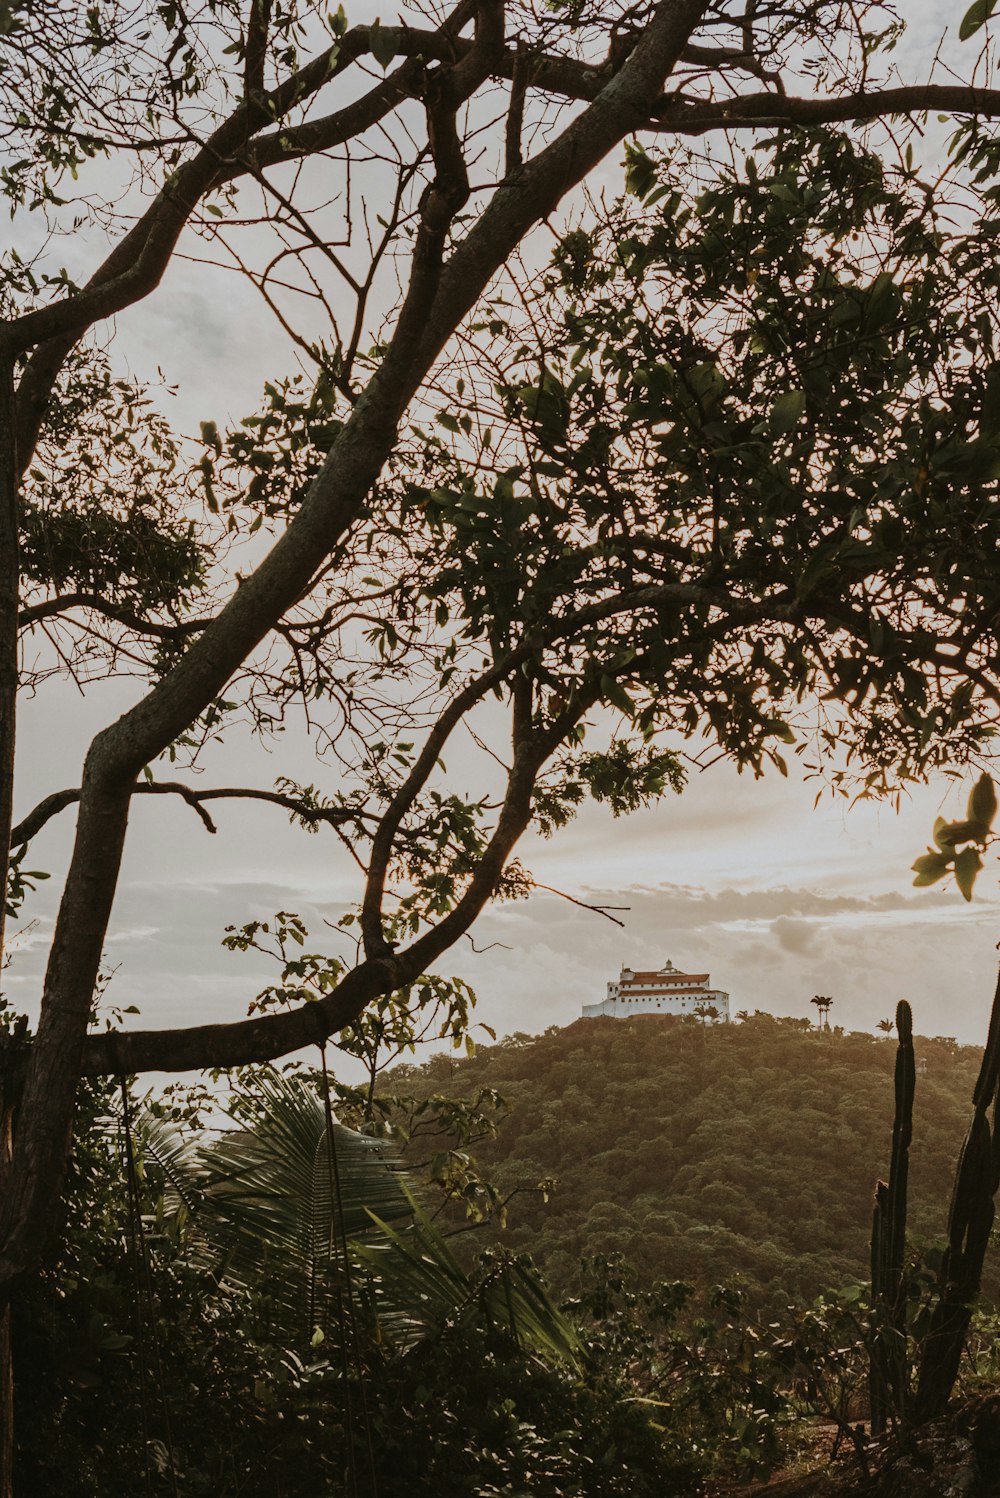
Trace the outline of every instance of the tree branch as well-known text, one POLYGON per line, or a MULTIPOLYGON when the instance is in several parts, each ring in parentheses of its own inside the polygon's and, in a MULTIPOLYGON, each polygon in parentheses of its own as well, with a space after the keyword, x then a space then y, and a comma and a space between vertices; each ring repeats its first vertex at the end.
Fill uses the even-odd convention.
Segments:
MULTIPOLYGON (((202 196, 219 184, 251 169, 245 142, 265 125, 270 125, 311 96, 371 50, 371 26, 354 27, 335 44, 267 93, 248 98, 210 135, 193 158, 179 167, 148 209, 82 288, 6 323, 2 339, 15 354, 53 338, 75 333, 139 300, 157 285, 173 252, 178 236, 202 196)), ((464 0, 449 19, 428 38, 399 27, 399 47, 423 57, 432 37, 452 61, 455 29, 465 24, 475 7, 464 0)), ((470 53, 479 55, 479 36, 467 46, 470 53)), ((488 0, 484 11, 500 1, 488 0)))
MULTIPOLYGON (((131 795, 177 795, 186 801, 199 815, 210 833, 215 833, 217 828, 204 809, 204 803, 219 800, 254 800, 278 806, 307 822, 340 827, 353 822, 374 819, 374 815, 355 809, 316 806, 284 793, 249 787, 221 787, 198 789, 179 782, 139 781, 133 785, 131 795)), ((46 797, 11 830, 11 845, 17 847, 29 842, 50 821, 64 809, 79 802, 81 794, 80 788, 67 788, 46 797)))
POLYGON ((74 592, 48 599, 21 608, 18 614, 17 623, 19 629, 28 627, 43 620, 65 614, 76 608, 89 609, 139 634, 160 638, 176 638, 199 632, 211 622, 208 618, 185 620, 166 623, 148 619, 123 606, 116 605, 99 595, 86 592, 74 592))
POLYGON ((245 97, 248 102, 263 92, 265 67, 271 7, 271 0, 250 0, 246 34, 244 84, 245 97))
POLYGON ((82 1049, 83 1075, 122 1074, 152 1070, 179 1071, 197 1069, 207 1064, 224 1068, 266 1061, 308 1045, 319 1044, 354 1020, 373 999, 416 980, 442 952, 464 935, 495 890, 510 853, 530 818, 531 796, 540 763, 540 752, 529 736, 517 739, 508 787, 497 826, 462 897, 450 913, 402 953, 369 958, 347 974, 334 991, 290 1011, 232 1023, 163 1031, 124 1031, 86 1036, 82 1049))
POLYGON ((610 913, 614 911, 629 911, 632 907, 600 904, 582 901, 564 891, 541 883, 530 877, 526 882, 533 889, 551 893, 581 908, 600 914, 616 925, 624 929, 625 923, 610 913))
POLYGON ((699 101, 675 96, 660 103, 649 126, 657 130, 698 135, 711 130, 838 123, 858 123, 892 115, 917 114, 933 111, 963 115, 1000 116, 1000 90, 961 85, 923 84, 851 94, 832 99, 791 97, 767 92, 719 101, 699 101))
POLYGON ((511 94, 505 124, 505 175, 509 175, 523 164, 522 141, 525 102, 530 81, 532 64, 529 54, 519 47, 515 55, 511 73, 511 94))
MULTIPOLYGON (((370 50, 371 27, 357 27, 270 92, 248 96, 199 149, 194 157, 179 167, 144 214, 80 290, 4 324, 0 342, 15 353, 37 346, 19 381, 17 422, 20 470, 23 474, 33 452, 51 390, 66 356, 88 327, 146 296, 160 281, 181 233, 201 199, 213 189, 266 163, 254 161, 249 143, 254 133, 280 119, 370 50)), ((415 60, 406 79, 387 80, 341 113, 342 141, 373 125, 408 95, 423 66, 415 60)), ((451 47, 473 12, 473 0, 462 0, 436 33, 451 47)))
POLYGON ((521 660, 526 658, 526 652, 518 651, 508 655, 458 693, 441 713, 405 779, 386 807, 372 842, 360 921, 365 950, 371 958, 386 951, 381 915, 385 884, 397 832, 437 763, 451 733, 462 717, 494 687, 503 681, 521 660))
MULTIPOLYGON (((468 710, 540 650, 588 626, 619 614, 672 601, 709 604, 744 622, 791 619, 798 607, 790 600, 773 600, 765 604, 748 605, 696 584, 670 583, 647 585, 589 605, 552 620, 536 642, 520 644, 457 694, 441 713, 409 773, 384 811, 372 844, 360 925, 368 956, 377 956, 386 949, 381 920, 382 895, 397 831, 432 772, 452 731, 468 710)), ((559 741, 565 725, 560 720, 551 731, 559 741)))

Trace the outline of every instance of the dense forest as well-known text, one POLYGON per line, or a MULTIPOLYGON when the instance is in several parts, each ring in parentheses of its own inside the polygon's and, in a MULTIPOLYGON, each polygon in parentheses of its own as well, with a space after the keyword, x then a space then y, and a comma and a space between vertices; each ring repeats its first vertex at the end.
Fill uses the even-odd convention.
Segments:
MULTIPOLYGON (((756 1300, 773 1304, 802 1300, 867 1276, 873 1185, 889 1171, 896 1043, 884 1035, 817 1030, 808 1022, 759 1013, 742 1023, 718 1026, 658 1016, 589 1019, 535 1036, 516 1035, 462 1060, 439 1054, 424 1065, 396 1068, 385 1086, 394 1093, 476 1095, 481 1088, 496 1089, 506 1104, 495 1136, 476 1147, 478 1163, 510 1201, 502 1241, 531 1255, 558 1290, 575 1289, 585 1255, 623 1253, 646 1283, 665 1278, 704 1283, 738 1280, 756 1300), (546 1191, 518 1189, 552 1181, 546 1191)), ((919 1038, 910 1187, 910 1243, 933 1250, 943 1239, 957 1156, 968 1124, 979 1053, 945 1038, 919 1038)), ((1000 1274, 987 1264, 985 1285, 991 1298, 1000 1293, 1000 1274)))

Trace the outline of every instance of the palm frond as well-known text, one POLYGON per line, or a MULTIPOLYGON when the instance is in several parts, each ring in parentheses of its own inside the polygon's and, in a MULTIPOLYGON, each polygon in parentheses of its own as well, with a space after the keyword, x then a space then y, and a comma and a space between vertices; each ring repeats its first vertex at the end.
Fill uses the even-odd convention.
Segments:
POLYGON ((411 1205, 401 1182, 399 1166, 387 1144, 336 1124, 329 1129, 322 1103, 300 1080, 276 1071, 264 1073, 240 1099, 234 1113, 242 1128, 226 1132, 201 1150, 200 1159, 205 1175, 203 1210, 213 1240, 225 1256, 222 1274, 234 1283, 263 1292, 289 1327, 307 1335, 325 1322, 331 1294, 341 1295, 344 1269, 340 1244, 373 1231, 369 1208, 391 1221, 410 1215, 411 1205))
POLYGON ((176 1129, 148 1115, 141 1122, 141 1148, 157 1161, 171 1189, 195 1221, 202 1239, 189 1241, 194 1254, 221 1279, 253 1292, 269 1307, 278 1331, 303 1341, 342 1316, 350 1269, 368 1279, 381 1335, 403 1349, 450 1326, 472 1321, 500 1330, 534 1352, 576 1365, 582 1346, 532 1267, 495 1247, 466 1269, 414 1197, 389 1144, 328 1121, 322 1102, 299 1078, 268 1070, 234 1101, 232 1116, 239 1126, 206 1143, 192 1143, 176 1129))
POLYGON ((204 1174, 200 1161, 197 1142, 175 1125, 145 1109, 137 1115, 133 1131, 133 1142, 139 1161, 154 1161, 164 1178, 162 1216, 168 1219, 176 1218, 183 1212, 196 1214, 203 1198, 204 1174))
POLYGON ((376 1277, 384 1301, 403 1309, 428 1332, 475 1318, 503 1330, 518 1343, 544 1355, 575 1365, 581 1360, 582 1348, 578 1335, 553 1302, 536 1272, 519 1258, 496 1248, 481 1256, 475 1268, 467 1271, 454 1256, 440 1232, 411 1196, 412 1222, 400 1229, 371 1213, 379 1234, 352 1245, 354 1254, 376 1277))

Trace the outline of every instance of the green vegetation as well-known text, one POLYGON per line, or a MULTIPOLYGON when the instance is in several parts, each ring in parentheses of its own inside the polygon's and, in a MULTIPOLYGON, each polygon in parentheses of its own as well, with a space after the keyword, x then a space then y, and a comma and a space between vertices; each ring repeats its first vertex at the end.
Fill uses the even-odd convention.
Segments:
MULTIPOLYGON (((477 1156, 504 1193, 548 1179, 557 1183, 547 1201, 541 1193, 521 1192, 511 1204, 504 1243, 529 1252, 556 1288, 567 1293, 578 1284, 582 1256, 622 1252, 645 1281, 680 1278, 704 1285, 737 1278, 755 1300, 772 1305, 807 1304, 822 1290, 867 1278, 874 1186, 890 1167, 896 1044, 879 1036, 816 1031, 808 1022, 757 1015, 743 1023, 715 1027, 655 1017, 584 1020, 536 1037, 515 1036, 462 1061, 439 1055, 422 1067, 396 1068, 390 1077, 394 1091, 464 1093, 492 1086, 508 1101, 510 1110, 495 1139, 479 1145, 477 1156)), ((947 1039, 918 1039, 914 1133, 909 1176, 911 1246, 943 1244, 947 1209, 979 1062, 978 1052, 947 1039)), ((991 1298, 1000 1291, 998 1271, 988 1268, 986 1286, 991 1298)))
MULTIPOLYGON (((897 1008, 900 1042, 759 1015, 729 1027, 661 1017, 586 1021, 536 1037, 517 1036, 475 1054, 383 1069, 426 1013, 406 1017, 406 996, 374 1013, 355 1046, 370 1064, 367 1083, 351 1088, 308 1066, 249 1068, 231 1077, 228 1127, 218 1130, 218 1095, 175 1087, 141 1111, 103 1082, 85 1088, 62 1241, 13 1318, 18 1410, 15 1473, 21 1491, 71 1498, 109 1498, 120 1491, 306 1498, 318 1490, 379 1498, 660 1498, 769 1473, 793 1443, 803 1416, 832 1420, 861 1472, 878 1456, 858 1422, 871 1409, 889 1433, 909 1402, 917 1353, 927 1356, 936 1253, 978 1057, 948 1040, 911 1042, 907 1005, 897 1008), (889 1185, 879 1187, 875 1298, 865 1291, 871 1192, 892 1151, 889 1185), (553 1192, 518 1188, 551 1174, 561 1178, 553 1192)), ((996 1383, 996 1313, 988 1309, 960 1327, 975 1390, 996 1383)), ((445 982, 436 1009, 440 1035, 456 1035, 445 982)))
POLYGON ((780 1454, 782 1429, 792 1416, 786 1366, 756 1336, 736 1294, 696 1295, 687 1285, 663 1284, 637 1295, 623 1266, 597 1258, 590 1263, 579 1298, 559 1312, 529 1264, 492 1245, 460 1263, 426 1213, 413 1206, 385 1145, 333 1123, 315 1074, 293 1077, 266 1070, 244 1075, 229 1102, 236 1128, 220 1136, 200 1126, 193 1097, 167 1110, 174 1118, 145 1114, 130 1129, 106 1087, 87 1088, 70 1184, 70 1212, 58 1252, 18 1306, 14 1324, 17 1388, 16 1491, 60 1498, 116 1498, 122 1491, 234 1498, 312 1498, 320 1491, 360 1498, 489 1498, 529 1492, 554 1498, 647 1498, 698 1491, 709 1473, 766 1471, 780 1454), (393 1223, 373 1223, 363 1201, 377 1201, 393 1223))

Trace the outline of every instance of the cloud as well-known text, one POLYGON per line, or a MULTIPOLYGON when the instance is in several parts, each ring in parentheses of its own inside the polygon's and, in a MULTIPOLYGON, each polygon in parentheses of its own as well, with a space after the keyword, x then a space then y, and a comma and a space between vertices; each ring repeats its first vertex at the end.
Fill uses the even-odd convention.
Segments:
POLYGON ((995 908, 983 901, 968 907, 953 891, 889 892, 863 896, 784 886, 751 890, 668 884, 652 886, 574 888, 573 894, 590 901, 629 906, 625 930, 549 894, 490 910, 476 928, 476 944, 502 941, 509 950, 494 949, 478 957, 465 943, 442 960, 442 970, 459 972, 479 991, 481 1016, 502 1031, 565 1024, 579 1016, 581 1004, 596 1001, 623 964, 658 967, 667 957, 689 971, 710 971, 713 983, 731 992, 733 1010, 761 1008, 778 1014, 813 1016, 808 1003, 817 991, 834 995, 833 1021, 848 1028, 871 1029, 902 996, 914 1003, 918 1030, 976 1042, 984 1037, 995 972, 995 908))
POLYGON ((782 916, 771 922, 771 930, 781 948, 788 952, 798 954, 807 954, 815 951, 820 928, 813 922, 790 916, 782 916))
MULTIPOLYGON (((904 996, 914 1004, 918 1030, 978 1042, 984 1034, 995 973, 996 903, 985 897, 968 905, 949 889, 877 891, 869 894, 783 883, 752 888, 693 882, 597 883, 590 864, 567 892, 589 903, 629 907, 616 915, 624 927, 548 892, 488 908, 473 930, 474 943, 463 939, 437 964, 439 972, 463 977, 479 993, 478 1017, 502 1034, 573 1022, 584 1004, 596 1001, 622 965, 658 967, 668 958, 689 971, 710 971, 713 984, 731 992, 733 1010, 762 1008, 778 1014, 811 1015, 809 1001, 816 992, 834 995, 833 1021, 849 1028, 870 1029, 904 996)), ((352 959, 353 944, 329 926, 346 907, 319 878, 313 865, 299 879, 203 878, 170 870, 163 879, 133 878, 121 888, 106 951, 107 966, 117 969, 107 997, 111 1006, 139 1005, 141 1016, 129 1023, 155 1027, 241 1019, 251 999, 277 975, 274 963, 257 953, 231 953, 220 945, 225 928, 286 909, 300 912, 311 933, 310 948, 352 959)), ((25 936, 4 984, 16 1003, 34 1012, 45 959, 52 911, 41 908, 39 924, 25 936)), ((37 896, 51 902, 51 886, 43 886, 37 896)))

